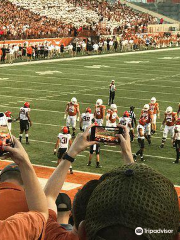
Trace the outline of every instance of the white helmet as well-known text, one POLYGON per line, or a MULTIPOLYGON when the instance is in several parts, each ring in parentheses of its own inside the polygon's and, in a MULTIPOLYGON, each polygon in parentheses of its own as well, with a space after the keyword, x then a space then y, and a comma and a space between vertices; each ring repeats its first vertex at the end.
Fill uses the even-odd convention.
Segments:
POLYGON ((112 82, 115 82, 115 80, 112 80, 112 82))
POLYGON ((96 105, 99 106, 103 104, 103 103, 102 99, 98 99, 96 102, 96 105))
POLYGON ((149 104, 145 104, 143 108, 144 111, 148 111, 149 109, 149 104))
POLYGON ((151 98, 151 103, 154 103, 152 104, 156 103, 156 98, 154 97, 151 98))
POLYGON ((76 104, 77 102, 77 100, 74 96, 71 100, 72 104, 76 104))
POLYGON ((169 106, 168 108, 167 106, 166 113, 168 113, 169 114, 173 112, 173 110, 171 106, 169 106))
POLYGON ((117 108, 116 104, 111 104, 110 108, 112 108, 110 109, 114 111, 118 109, 117 108))

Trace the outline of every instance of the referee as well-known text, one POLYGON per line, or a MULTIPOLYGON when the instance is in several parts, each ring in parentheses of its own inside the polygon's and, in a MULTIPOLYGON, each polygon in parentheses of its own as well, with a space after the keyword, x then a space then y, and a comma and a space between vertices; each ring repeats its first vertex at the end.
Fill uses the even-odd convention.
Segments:
MULTIPOLYGON (((136 116, 134 112, 135 107, 134 106, 130 106, 130 112, 129 110, 131 120, 131 124, 133 129, 137 126, 136 120, 136 116)), ((130 131, 130 137, 132 143, 134 139, 134 133, 133 135, 130 131)))
POLYGON ((109 107, 112 103, 113 104, 114 101, 116 88, 115 87, 115 80, 112 80, 112 81, 109 86, 109 91, 110 89, 109 96, 109 107))

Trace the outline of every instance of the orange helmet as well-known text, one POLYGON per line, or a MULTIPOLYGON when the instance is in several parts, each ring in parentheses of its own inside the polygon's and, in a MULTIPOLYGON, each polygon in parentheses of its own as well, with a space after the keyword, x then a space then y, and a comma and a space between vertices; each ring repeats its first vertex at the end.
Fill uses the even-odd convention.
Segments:
POLYGON ((63 133, 66 134, 70 131, 69 130, 68 127, 64 126, 62 129, 63 133))
POLYGON ((5 113, 6 117, 11 117, 11 113, 12 114, 10 111, 6 111, 5 113))
POLYGON ((130 115, 131 114, 127 111, 126 110, 123 114, 123 117, 129 117, 130 115))
POLYGON ((25 102, 24 105, 25 108, 30 108, 30 103, 29 102, 25 102))
POLYGON ((87 112, 91 113, 91 108, 87 107, 86 109, 86 113, 87 112))

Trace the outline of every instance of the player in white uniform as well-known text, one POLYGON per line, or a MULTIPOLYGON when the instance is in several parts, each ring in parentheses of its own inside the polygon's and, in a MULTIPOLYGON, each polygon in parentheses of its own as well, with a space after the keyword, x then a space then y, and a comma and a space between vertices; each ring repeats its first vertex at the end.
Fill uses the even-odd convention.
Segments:
POLYGON ((173 140, 175 144, 176 150, 176 161, 172 162, 175 163, 179 163, 180 153, 180 118, 178 118, 176 122, 176 124, 174 130, 174 135, 173 140))
POLYGON ((116 127, 117 126, 116 121, 116 120, 120 120, 119 119, 117 112, 117 108, 116 104, 111 104, 111 105, 110 109, 108 109, 106 117, 106 126, 112 127, 116 127))
POLYGON ((23 133, 25 130, 26 144, 29 144, 29 139, 28 141, 29 137, 28 133, 29 131, 29 123, 31 127, 32 126, 32 122, 30 118, 29 111, 30 113, 30 104, 29 102, 25 102, 23 107, 20 108, 19 117, 15 121, 20 120, 20 129, 19 140, 21 143, 22 139, 23 133))
POLYGON ((123 114, 123 118, 122 116, 119 120, 119 124, 126 126, 128 128, 130 136, 133 136, 134 138, 134 130, 132 126, 132 118, 130 117, 130 113, 127 111, 126 110, 123 114))
POLYGON ((66 125, 69 129, 70 126, 72 126, 73 133, 72 136, 75 137, 76 123, 76 121, 79 121, 80 116, 79 103, 78 105, 77 100, 74 96, 71 100, 71 102, 67 103, 66 109, 65 112, 64 119, 66 119, 66 125), (66 113, 67 115, 67 120, 66 117, 66 113))
POLYGON ((94 114, 90 113, 93 112, 90 110, 92 109, 88 107, 87 109, 86 107, 86 112, 81 114, 80 123, 80 129, 81 131, 85 131, 87 127, 89 127, 92 123, 94 119, 94 114))
POLYGON ((6 111, 5 114, 7 121, 7 123, 9 131, 11 131, 11 124, 13 120, 12 119, 12 115, 10 114, 13 114, 9 111, 6 111))
POLYGON ((140 155, 141 159, 141 161, 145 161, 143 156, 144 148, 145 131, 145 128, 146 120, 142 118, 140 118, 139 121, 139 123, 137 127, 137 131, 138 143, 140 148, 133 156, 135 163, 137 160, 137 156, 140 155))
MULTIPOLYGON (((54 152, 54 154, 55 156, 57 152, 58 161, 57 164, 58 166, 64 154, 68 149, 69 145, 70 147, 72 143, 71 136, 72 135, 68 133, 69 131, 68 127, 63 127, 61 132, 59 133, 57 137, 57 141, 55 145, 54 152), (57 151, 58 148, 58 153, 57 151)), ((70 168, 70 173, 73 174, 72 167, 71 165, 70 168)))

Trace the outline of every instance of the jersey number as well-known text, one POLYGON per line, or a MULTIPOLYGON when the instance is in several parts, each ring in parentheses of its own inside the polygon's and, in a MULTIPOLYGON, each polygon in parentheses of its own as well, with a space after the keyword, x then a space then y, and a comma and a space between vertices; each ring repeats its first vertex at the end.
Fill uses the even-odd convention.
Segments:
POLYGON ((63 137, 61 143, 63 144, 67 144, 67 138, 63 137))

